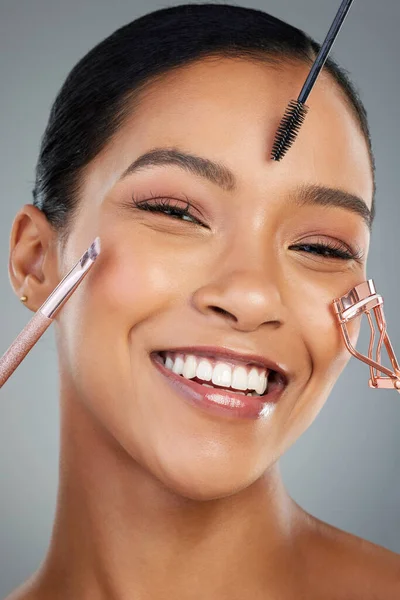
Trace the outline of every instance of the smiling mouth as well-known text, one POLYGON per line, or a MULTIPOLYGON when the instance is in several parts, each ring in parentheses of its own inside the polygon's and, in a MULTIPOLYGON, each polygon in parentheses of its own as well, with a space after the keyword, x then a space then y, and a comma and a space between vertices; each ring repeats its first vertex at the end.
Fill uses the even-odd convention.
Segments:
POLYGON ((209 354, 184 353, 177 351, 161 351, 152 353, 154 360, 174 375, 198 384, 205 388, 212 388, 216 390, 228 392, 232 396, 249 396, 267 400, 270 394, 283 389, 287 383, 286 378, 280 373, 259 363, 245 362, 239 361, 228 356, 220 358, 209 354))

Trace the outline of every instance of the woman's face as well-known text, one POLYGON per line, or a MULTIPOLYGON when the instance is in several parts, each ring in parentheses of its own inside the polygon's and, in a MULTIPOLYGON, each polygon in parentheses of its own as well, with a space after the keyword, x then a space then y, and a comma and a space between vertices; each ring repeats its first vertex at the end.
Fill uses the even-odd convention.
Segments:
MULTIPOLYGON (((332 300, 366 279, 365 264, 369 241, 368 225, 348 202, 354 194, 371 207, 373 184, 366 142, 339 88, 328 75, 321 76, 309 100, 310 111, 296 141, 282 162, 272 162, 270 155, 276 130, 289 100, 296 97, 310 67, 285 64, 281 68, 232 59, 199 62, 167 75, 148 87, 138 106, 106 149, 90 164, 84 175, 80 206, 63 257, 62 269, 70 268, 98 234, 103 248, 94 268, 58 316, 58 341, 64 394, 83 404, 135 461, 174 491, 191 498, 215 498, 233 494, 258 479, 313 421, 349 358, 332 311, 332 300), (197 356, 198 363, 211 345, 211 363, 218 361, 246 368, 246 355, 257 355, 285 372, 286 384, 274 405, 258 418, 210 410, 190 402, 186 392, 174 385, 180 374, 171 379, 154 362, 154 353, 169 350, 197 356), (154 149, 173 149, 225 165, 225 180, 218 183, 214 169, 213 181, 176 163, 143 167, 122 176, 135 160, 154 149), (223 356, 224 349, 241 354, 236 361, 223 356), (157 212, 148 209, 157 205, 157 199, 164 199, 157 212), (134 201, 148 200, 147 206, 135 206, 134 201), (317 244, 331 248, 324 252, 317 244)), ((357 324, 351 326, 352 341, 357 340, 357 324)))

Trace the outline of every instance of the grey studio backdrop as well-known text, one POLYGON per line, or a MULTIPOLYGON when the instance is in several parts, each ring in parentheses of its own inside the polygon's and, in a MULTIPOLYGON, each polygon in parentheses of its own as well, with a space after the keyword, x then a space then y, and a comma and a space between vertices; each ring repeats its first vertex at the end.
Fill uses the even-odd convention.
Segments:
MULTIPOLYGON (((117 28, 147 12, 180 2, 141 0, 0 0, 0 181, 1 185, 0 224, 1 354, 31 316, 11 290, 7 272, 9 236, 12 221, 19 207, 30 201, 39 146, 53 99, 73 65, 93 46, 117 28)), ((372 391, 367 386, 368 368, 352 358, 313 424, 280 460, 284 480, 293 498, 308 511, 324 521, 400 553, 400 396, 394 391, 372 391)), ((0 392, 0 598, 8 593, 37 569, 47 550, 55 508, 58 477, 59 410, 56 353, 53 332, 50 328, 0 392)), ((400 235, 399 145, 400 137, 399 118, 400 75, 398 71, 400 0, 356 0, 335 46, 333 56, 348 70, 358 86, 368 110, 377 162, 377 216, 374 227, 368 273, 384 296, 386 316, 393 345, 400 356, 399 279, 400 235)), ((340 0, 254 0, 235 3, 265 10, 305 30, 322 42, 340 0)), ((366 328, 359 341, 366 346, 366 328)))

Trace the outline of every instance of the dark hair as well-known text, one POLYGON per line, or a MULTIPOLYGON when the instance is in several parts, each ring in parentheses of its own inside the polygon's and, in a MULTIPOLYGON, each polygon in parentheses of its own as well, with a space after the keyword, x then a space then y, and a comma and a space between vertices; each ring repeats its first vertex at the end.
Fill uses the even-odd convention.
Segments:
MULTIPOLYGON (((235 57, 257 61, 282 62, 290 59, 311 62, 320 48, 319 44, 302 31, 262 11, 231 5, 204 3, 200 4, 185 4, 151 12, 120 28, 86 54, 71 71, 57 96, 51 111, 48 124, 42 139, 33 192, 34 204, 42 210, 51 224, 65 240, 77 204, 83 169, 105 146, 123 123, 128 113, 140 99, 140 92, 158 76, 202 58, 211 57, 235 57)), ((370 154, 374 181, 375 168, 366 111, 346 72, 329 58, 325 66, 343 91, 366 139, 370 154)))

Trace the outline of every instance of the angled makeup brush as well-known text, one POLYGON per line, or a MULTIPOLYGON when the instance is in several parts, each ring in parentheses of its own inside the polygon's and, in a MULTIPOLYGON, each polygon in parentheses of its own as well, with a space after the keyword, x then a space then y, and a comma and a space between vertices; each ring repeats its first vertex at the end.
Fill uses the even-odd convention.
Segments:
POLYGON ((353 0, 343 0, 317 57, 305 82, 297 100, 290 101, 279 127, 274 141, 271 158, 276 161, 280 161, 293 144, 304 121, 309 108, 305 103, 310 94, 319 75, 328 57, 330 51, 350 8, 352 4, 353 0))
POLYGON ((53 321, 56 315, 75 290, 92 267, 100 252, 100 238, 97 237, 75 265, 60 282, 27 324, 5 353, 0 359, 0 389, 53 321))

